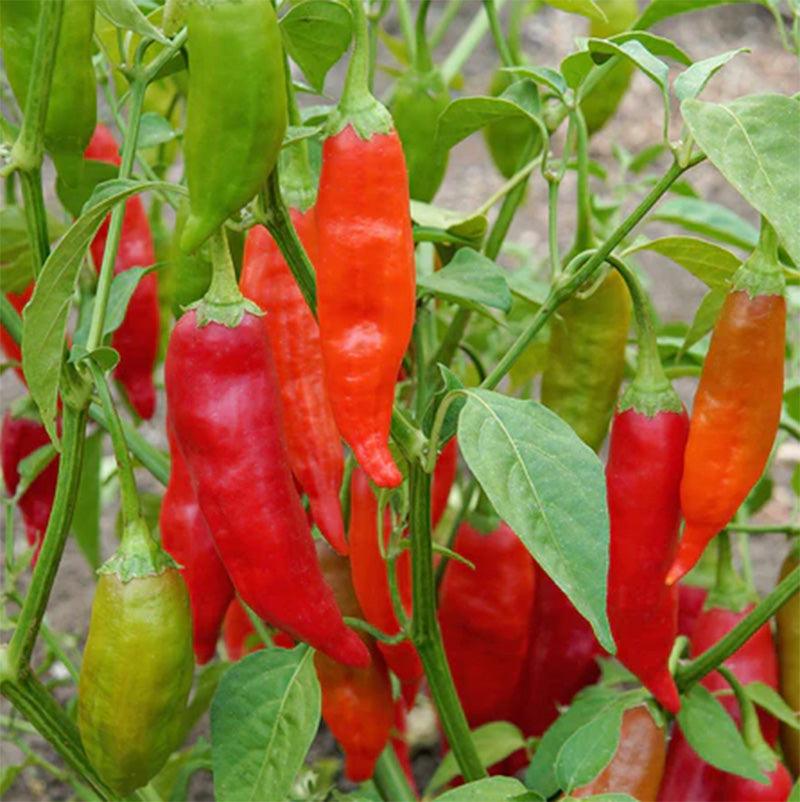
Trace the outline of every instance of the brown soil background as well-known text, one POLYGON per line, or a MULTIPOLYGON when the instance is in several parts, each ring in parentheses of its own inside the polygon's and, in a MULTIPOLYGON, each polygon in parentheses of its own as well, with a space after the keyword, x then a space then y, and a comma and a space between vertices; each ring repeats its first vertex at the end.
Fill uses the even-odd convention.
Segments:
MULTIPOLYGON (((792 94, 800 90, 798 66, 793 56, 782 49, 774 21, 764 7, 740 5, 697 12, 662 22, 653 28, 654 33, 673 39, 696 60, 745 46, 752 52, 737 58, 715 77, 702 96, 705 100, 723 101, 747 94, 773 92, 792 94)), ((591 141, 591 157, 606 165, 612 164, 612 146, 618 143, 634 153, 660 139, 661 115, 658 89, 642 74, 637 71, 614 120, 591 141)), ((488 158, 481 135, 474 135, 452 150, 447 178, 437 197, 437 205, 465 211, 472 210, 500 186, 501 180, 488 158)), ((93 584, 90 570, 73 541, 69 542, 57 577, 47 615, 48 624, 57 632, 72 632, 83 642, 90 611, 93 584)), ((704 291, 701 283, 669 261, 652 255, 642 258, 656 310, 664 321, 690 320, 704 291)), ((555 67, 572 48, 576 36, 585 35, 586 21, 546 7, 535 16, 527 19, 523 29, 523 49, 531 63, 555 67)), ((546 190, 541 179, 534 179, 525 205, 518 213, 507 240, 542 254, 546 248, 546 190)), ((800 445, 786 442, 776 454, 774 496, 758 517, 759 522, 782 521, 797 513, 787 480, 800 455, 800 445)), ((695 168, 689 177, 704 198, 726 205, 756 226, 759 218, 709 163, 695 168)), ((28 768, 2 798, 15 801, 68 799, 71 788, 37 768, 28 768)), ((756 583, 762 593, 772 586, 787 546, 780 534, 752 539, 752 554, 756 583)), ((435 737, 430 707, 417 708, 411 720, 412 738, 419 741, 415 759, 416 778, 424 784, 435 766, 437 750, 430 740, 435 737)), ((464 95, 484 94, 498 61, 488 35, 464 67, 464 95)), ((568 176, 562 191, 560 245, 569 248, 574 226, 574 186, 568 176)), ((481 12, 479 0, 468 0, 436 56, 445 55, 474 15, 481 12)), ((142 431, 152 443, 164 447, 163 396, 155 420, 142 426, 142 431)), ((3 412, 22 390, 15 376, 8 371, 2 375, 0 393, 3 412)), ((190 800, 213 800, 210 775, 200 773, 191 784, 190 800)), ((339 751, 324 727, 312 749, 312 757, 335 756, 339 751)), ((114 547, 115 504, 104 515, 104 554, 109 555, 114 547)), ((0 745, 0 766, 5 768, 19 761, 19 750, 5 742, 0 745)), ((343 71, 339 64, 326 84, 332 97, 338 97, 343 71)), ((37 751, 58 762, 50 749, 37 737, 31 741, 37 751)), ((160 488, 140 470, 141 488, 156 492, 160 488)), ((650 223, 642 232, 652 236, 668 231, 665 226, 650 223)), ((432 26, 444 6, 443 0, 434 0, 430 16, 432 26)), ((694 383, 682 380, 678 386, 688 403, 694 383)), ((675 113, 672 136, 678 137, 680 116, 675 113)), ((208 736, 207 719, 196 733, 208 736)), ((384 51, 381 62, 395 66, 384 51)), ((390 11, 389 30, 397 30, 390 11)), ((10 712, 3 702, 2 713, 10 712)))

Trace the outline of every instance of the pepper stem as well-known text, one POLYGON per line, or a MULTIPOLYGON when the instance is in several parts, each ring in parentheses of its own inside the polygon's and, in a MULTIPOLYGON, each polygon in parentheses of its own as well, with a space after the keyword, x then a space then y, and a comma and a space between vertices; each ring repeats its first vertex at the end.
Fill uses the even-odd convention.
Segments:
POLYGON ((433 69, 433 64, 430 50, 425 32, 427 16, 430 5, 430 0, 421 0, 416 18, 415 29, 415 68, 420 73, 426 73, 433 69))
POLYGON ((657 340, 651 312, 646 294, 632 269, 616 256, 610 255, 606 259, 620 274, 626 283, 632 299, 637 332, 638 360, 634 380, 623 395, 619 405, 620 411, 632 408, 651 417, 662 411, 681 411, 682 403, 669 382, 659 357, 657 340))
POLYGON ((730 537, 727 531, 722 531, 717 537, 718 556, 716 580, 714 586, 707 596, 706 608, 719 607, 740 613, 751 599, 752 593, 746 582, 740 576, 734 566, 730 537))
POLYGON ((778 239, 776 233, 766 219, 762 217, 759 240, 753 252, 735 273, 733 277, 733 291, 745 291, 752 297, 764 295, 783 295, 785 291, 785 280, 781 264, 778 257, 778 239))

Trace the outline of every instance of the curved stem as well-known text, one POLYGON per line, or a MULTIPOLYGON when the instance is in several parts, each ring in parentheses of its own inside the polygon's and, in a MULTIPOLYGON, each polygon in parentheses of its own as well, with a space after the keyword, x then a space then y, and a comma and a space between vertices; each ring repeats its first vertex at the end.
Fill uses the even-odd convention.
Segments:
POLYGON ((368 28, 362 0, 350 0, 349 5, 353 18, 353 51, 350 59, 340 103, 342 109, 360 106, 360 101, 364 94, 369 94, 369 86, 370 80, 368 28))
MULTIPOLYGON (((464 65, 485 34, 489 26, 489 21, 486 14, 476 14, 469 26, 443 63, 441 68, 441 72, 445 85, 449 85, 464 65)), ((500 10, 507 0, 495 0, 495 10, 500 10)))
POLYGON ((426 36, 426 22, 431 0, 420 0, 415 26, 415 41, 414 64, 418 72, 423 73, 430 71, 433 67, 433 64, 430 50, 426 36))
POLYGON ((412 571, 413 605, 412 639, 423 665, 428 685, 437 708, 442 726, 465 781, 470 782, 487 776, 473 742, 466 718, 457 695, 445 653, 436 614, 436 592, 432 566, 430 493, 431 476, 415 463, 411 468, 410 486, 411 506, 410 528, 412 547, 412 571))
POLYGON ((494 0, 483 0, 484 8, 496 48, 504 66, 508 67, 515 66, 515 62, 510 49, 501 28, 495 6, 494 0))
POLYGON ((388 744, 378 759, 374 771, 373 780, 381 796, 388 802, 413 802, 416 798, 416 794, 410 786, 392 745, 388 744))
POLYGON ((681 668, 676 678, 679 689, 683 692, 714 670, 741 647, 751 637, 793 596, 800 591, 800 565, 790 573, 740 622, 711 648, 681 668))
POLYGON ((207 292, 204 297, 209 303, 221 306, 238 303, 242 296, 237 283, 235 270, 228 246, 224 228, 220 227, 210 238, 210 247, 212 267, 211 281, 207 292))
POLYGON ((541 153, 519 169, 494 193, 479 207, 475 211, 475 215, 485 214, 502 198, 515 188, 523 181, 530 176, 534 169, 541 163, 543 157, 541 153))
POLYGON ((414 63, 416 50, 415 45, 414 27, 412 23, 408 0, 396 0, 397 17, 403 37, 403 39, 409 59, 409 63, 414 63))

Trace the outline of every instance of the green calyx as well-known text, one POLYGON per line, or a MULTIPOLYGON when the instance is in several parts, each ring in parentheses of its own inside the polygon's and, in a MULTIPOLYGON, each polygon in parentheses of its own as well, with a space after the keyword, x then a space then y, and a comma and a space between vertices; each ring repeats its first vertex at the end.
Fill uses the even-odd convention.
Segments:
POLYGON ((783 295, 785 291, 785 280, 778 256, 778 241, 775 232, 766 220, 762 218, 762 223, 759 241, 754 251, 735 273, 732 280, 732 291, 746 291, 750 297, 768 295, 783 295))
POLYGON ((124 583, 139 578, 158 575, 169 569, 178 569, 178 565, 168 553, 164 551, 151 535, 144 519, 140 517, 130 522, 124 529, 120 546, 115 554, 110 558, 97 570, 97 574, 114 574, 124 583))
POLYGON ((369 87, 369 41, 366 17, 363 6, 363 0, 349 0, 354 22, 354 45, 341 100, 335 111, 330 115, 326 128, 326 136, 334 136, 350 125, 361 139, 367 140, 376 134, 387 134, 394 128, 390 112, 371 94, 369 87))
POLYGON ((680 413, 683 408, 682 402, 662 370, 663 382, 646 379, 639 374, 623 394, 618 406, 620 412, 631 409, 648 417, 653 417, 662 412, 669 412, 680 413))
POLYGON ((706 600, 705 609, 721 608, 730 610, 734 612, 741 612, 753 599, 754 594, 752 589, 734 568, 730 540, 730 536, 726 530, 717 535, 718 552, 717 573, 714 587, 710 590, 706 600))

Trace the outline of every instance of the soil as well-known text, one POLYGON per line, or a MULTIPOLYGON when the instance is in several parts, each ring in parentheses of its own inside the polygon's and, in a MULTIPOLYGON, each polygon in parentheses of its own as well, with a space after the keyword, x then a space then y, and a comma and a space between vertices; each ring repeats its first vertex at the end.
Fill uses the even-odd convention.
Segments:
MULTIPOLYGON (((695 61, 746 45, 751 53, 737 57, 713 79, 703 95, 705 100, 719 101, 753 93, 776 92, 790 94, 798 91, 798 67, 792 55, 783 50, 771 15, 761 6, 737 5, 693 13, 666 21, 653 28, 655 33, 675 40, 695 61)), ((614 145, 636 152, 660 139, 661 109, 657 88, 642 74, 637 72, 615 118, 591 142, 591 158, 610 166, 614 145)), ((436 199, 437 205, 463 211, 474 209, 498 188, 502 181, 490 164, 481 135, 471 136, 452 151, 447 179, 436 199)), ((48 609, 47 622, 56 633, 72 632, 83 640, 91 603, 92 575, 73 541, 69 542, 57 577, 48 609)), ((704 291, 701 283, 663 258, 646 254, 641 259, 657 312, 664 321, 689 321, 704 291)), ((526 20, 522 33, 524 51, 531 62, 554 67, 573 47, 574 38, 585 34, 586 22, 545 6, 539 14, 526 20)), ((533 181, 524 208, 517 214, 508 241, 542 255, 546 247, 546 190, 541 179, 533 181)), ((771 500, 759 515, 759 522, 786 520, 792 513, 793 498, 787 485, 790 472, 800 456, 798 443, 784 443, 775 456, 776 485, 771 500)), ((432 773, 438 752, 434 719, 428 704, 414 710, 411 720, 412 739, 417 745, 414 770, 423 786, 432 773)), ((38 767, 25 770, 2 799, 18 801, 68 799, 72 789, 38 767)), ((693 169, 690 180, 704 198, 724 204, 757 226, 757 216, 709 163, 693 169)), ((762 593, 772 586, 786 549, 784 539, 775 535, 751 539, 755 582, 762 593)), ((464 95, 484 94, 498 59, 487 36, 463 70, 464 95)), ((563 194, 559 243, 568 248, 574 225, 574 187, 567 181, 563 194)), ((479 0, 467 0, 439 52, 445 53, 481 8, 479 0)), ((2 375, 2 411, 23 391, 10 370, 2 375)), ((213 799, 210 775, 199 774, 190 787, 190 800, 213 799)), ((323 728, 312 750, 312 757, 334 756, 339 752, 331 736, 323 728)), ((113 549, 115 508, 110 507, 104 518, 104 546, 106 555, 113 549)), ((163 417, 142 426, 142 432, 153 442, 164 446, 163 417)), ((4 770, 21 760, 18 749, 3 742, 0 764, 4 770)), ((329 80, 330 96, 337 97, 343 70, 337 66, 329 80)), ((30 739, 35 750, 58 763, 58 759, 39 738, 30 739)), ((158 493, 158 486, 140 471, 141 488, 158 493)), ((679 388, 689 402, 694 388, 692 382, 682 381, 679 388)), ((432 25, 444 6, 443 0, 435 0, 431 13, 432 25)), ((666 230, 664 226, 649 224, 644 231, 651 236, 666 230)), ((207 721, 202 722, 196 733, 208 737, 207 721)), ((680 133, 676 122, 670 135, 675 139, 680 133)), ((385 52, 383 62, 392 63, 385 52)))

